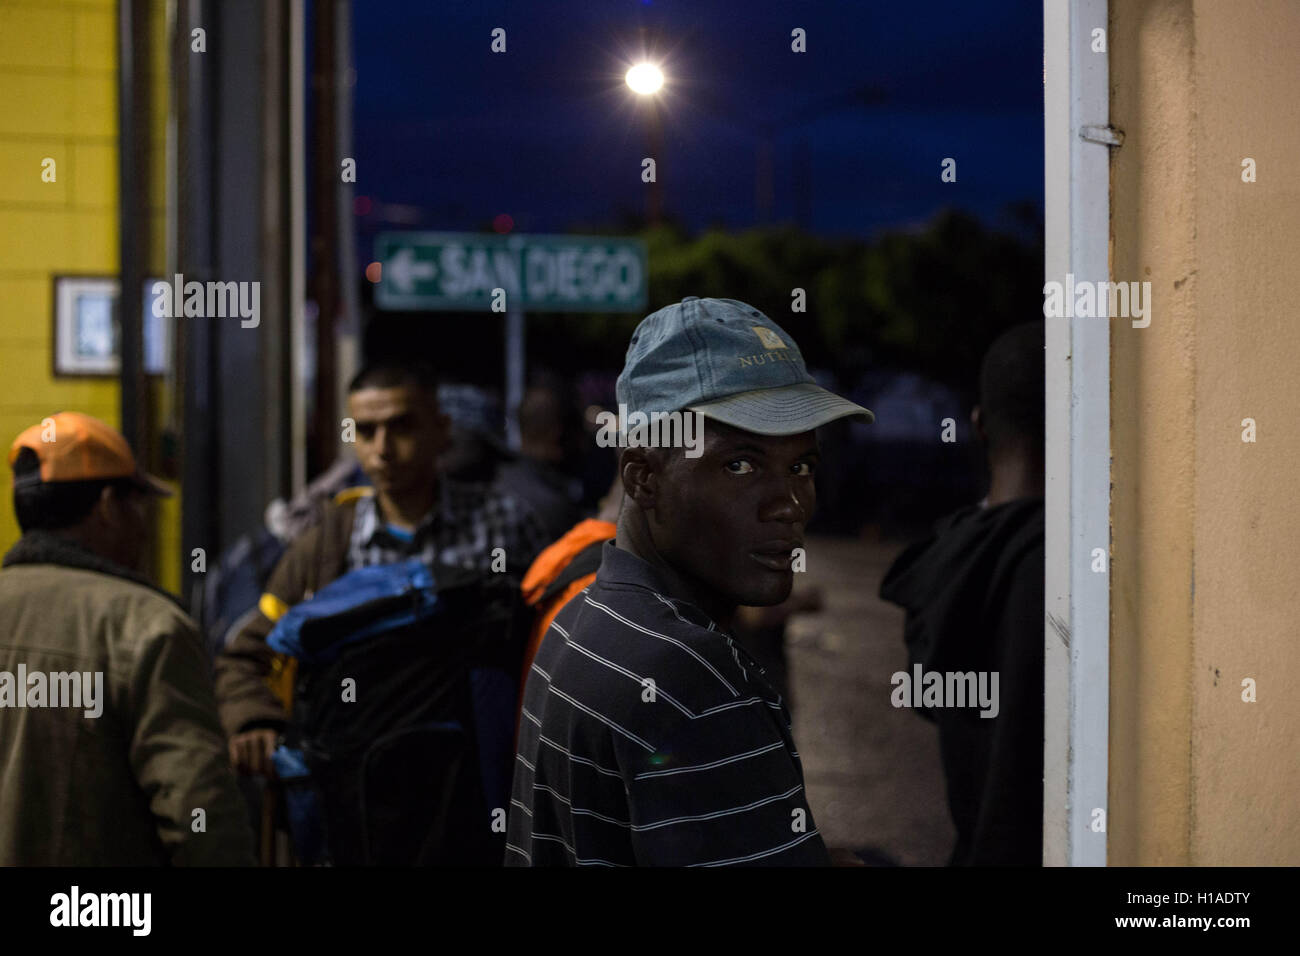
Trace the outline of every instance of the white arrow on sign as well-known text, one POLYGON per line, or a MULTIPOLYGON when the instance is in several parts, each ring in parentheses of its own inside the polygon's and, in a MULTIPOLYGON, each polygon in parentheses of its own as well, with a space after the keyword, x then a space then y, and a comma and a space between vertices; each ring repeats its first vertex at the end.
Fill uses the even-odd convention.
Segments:
POLYGON ((407 293, 412 290, 414 281, 421 279, 433 279, 437 273, 435 264, 431 261, 415 261, 412 248, 403 248, 392 256, 384 271, 384 278, 391 278, 398 291, 407 293))

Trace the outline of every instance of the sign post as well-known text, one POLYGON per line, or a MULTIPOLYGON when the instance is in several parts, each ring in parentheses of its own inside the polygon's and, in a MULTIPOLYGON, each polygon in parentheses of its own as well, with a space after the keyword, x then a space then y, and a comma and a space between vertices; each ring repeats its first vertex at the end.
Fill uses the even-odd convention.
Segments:
POLYGON ((375 236, 375 259, 381 263, 381 278, 376 287, 375 303, 380 309, 406 311, 500 311, 503 303, 506 317, 505 396, 508 441, 513 449, 520 447, 516 411, 522 399, 525 379, 525 311, 596 312, 641 312, 647 301, 647 251, 641 239, 556 235, 522 235, 500 236, 472 233, 391 232, 375 236))
POLYGON ((518 409, 522 401, 525 383, 526 328, 523 311, 511 303, 506 314, 505 412, 507 445, 511 450, 518 451, 521 445, 521 437, 518 422, 518 409))

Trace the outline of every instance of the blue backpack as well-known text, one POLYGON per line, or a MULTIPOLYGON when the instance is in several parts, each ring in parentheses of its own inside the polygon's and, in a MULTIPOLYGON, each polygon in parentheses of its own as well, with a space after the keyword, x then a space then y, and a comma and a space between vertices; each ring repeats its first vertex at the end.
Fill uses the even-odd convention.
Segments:
POLYGON ((299 659, 291 723, 273 759, 285 791, 291 835, 298 862, 309 865, 501 865, 505 852, 504 820, 508 806, 514 754, 515 708, 527 623, 517 583, 509 576, 411 561, 364 568, 345 574, 283 615, 267 640, 272 649, 299 659))

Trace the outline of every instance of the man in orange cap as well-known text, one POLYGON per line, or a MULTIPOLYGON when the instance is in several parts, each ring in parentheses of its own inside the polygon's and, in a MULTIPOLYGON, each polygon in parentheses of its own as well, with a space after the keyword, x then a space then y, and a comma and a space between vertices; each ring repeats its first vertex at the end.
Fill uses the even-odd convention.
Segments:
POLYGON ((13 502, 23 537, 4 557, 0 580, 0 767, 0 865, 236 865, 253 863, 251 828, 227 756, 204 652, 196 628, 172 598, 137 573, 151 498, 171 492, 139 469, 124 437, 102 422, 80 413, 63 411, 22 432, 7 457, 14 474, 13 502))

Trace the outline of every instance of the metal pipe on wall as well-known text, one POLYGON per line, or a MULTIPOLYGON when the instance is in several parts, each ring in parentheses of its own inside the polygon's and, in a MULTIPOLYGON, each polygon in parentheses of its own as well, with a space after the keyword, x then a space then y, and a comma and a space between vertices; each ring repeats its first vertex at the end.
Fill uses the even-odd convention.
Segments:
MULTIPOLYGON (((338 348, 335 391, 337 409, 346 408, 346 390, 348 382, 358 369, 360 333, 360 283, 353 214, 355 186, 340 179, 336 186, 339 199, 337 206, 338 228, 338 274, 341 299, 336 340, 338 348)), ((337 156, 354 158, 352 125, 353 95, 356 79, 351 50, 352 0, 334 0, 336 11, 337 62, 336 147, 337 156)))
MULTIPOLYGON (((179 456, 181 480, 182 593, 196 619, 201 615, 204 575, 193 570, 189 557, 197 547, 214 558, 219 536, 218 510, 211 504, 216 500, 215 353, 210 320, 200 316, 175 324, 175 349, 181 425, 179 456)), ((176 189, 176 272, 203 278, 212 273, 212 224, 213 166, 209 159, 212 136, 211 74, 198 56, 190 55, 191 31, 207 24, 204 0, 181 0, 173 40, 172 73, 177 92, 176 189)))
MULTIPOLYGON (((156 451, 152 433, 152 409, 144 371, 143 289, 149 253, 149 212, 143 172, 149 169, 150 109, 149 49, 147 11, 144 0, 118 0, 118 186, 119 289, 115 305, 118 332, 120 429, 142 466, 157 471, 156 451)), ((145 564, 157 576, 159 555, 156 546, 153 521, 142 533, 145 541, 145 564)))
POLYGON ((147 153, 147 62, 147 26, 141 0, 118 0, 118 171, 119 193, 118 225, 120 286, 116 304, 120 362, 120 430, 142 461, 148 459, 147 410, 143 372, 142 290, 145 265, 146 218, 141 171, 149 168, 147 153))
POLYGON ((310 171, 312 211, 310 247, 310 296, 316 305, 315 353, 316 363, 310 437, 309 471, 318 474, 332 462, 338 446, 335 399, 336 377, 336 327, 339 308, 338 213, 340 160, 337 155, 336 108, 338 80, 336 65, 337 39, 336 6, 329 0, 314 5, 312 84, 312 159, 310 171))
POLYGON ((261 36, 263 72, 260 90, 262 131, 258 154, 260 199, 259 273, 263 307, 262 323, 257 330, 264 402, 261 425, 267 460, 262 477, 261 500, 265 503, 292 492, 291 448, 288 441, 292 403, 290 377, 293 356, 289 347, 290 290, 285 280, 288 261, 287 217, 289 205, 287 147, 288 2, 275 0, 262 6, 261 36))
POLYGON ((305 118, 305 0, 289 0, 288 14, 287 131, 288 247, 287 251, 288 317, 288 346, 290 358, 288 371, 287 430, 291 494, 296 494, 305 487, 308 477, 306 390, 304 386, 306 271, 305 118))

